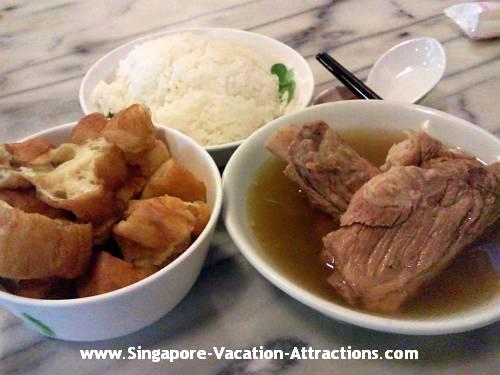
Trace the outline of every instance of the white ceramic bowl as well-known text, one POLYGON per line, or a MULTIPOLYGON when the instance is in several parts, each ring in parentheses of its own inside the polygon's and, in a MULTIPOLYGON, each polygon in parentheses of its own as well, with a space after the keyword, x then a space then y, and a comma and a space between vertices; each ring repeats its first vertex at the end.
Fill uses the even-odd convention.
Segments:
POLYGON ((256 171, 270 154, 264 151, 264 141, 279 128, 290 123, 299 125, 312 120, 324 120, 340 131, 360 127, 423 130, 450 145, 457 146, 488 163, 500 161, 500 140, 484 130, 470 123, 442 112, 420 106, 376 101, 357 100, 324 104, 311 107, 291 115, 275 120, 249 137, 236 151, 227 165, 223 174, 224 204, 223 215, 228 232, 244 256, 262 275, 279 288, 297 300, 330 317, 359 326, 381 331, 408 334, 425 335, 444 334, 469 330, 489 324, 500 319, 500 292, 492 302, 462 312, 433 317, 423 317, 419 319, 397 318, 378 316, 358 311, 333 303, 310 292, 281 273, 261 255, 264 251, 254 235, 250 226, 246 209, 246 199, 248 187, 253 180, 256 171))
MULTIPOLYGON (((260 59, 270 67, 275 63, 282 63, 294 69, 296 85, 297 85, 294 99, 287 108, 287 113, 291 113, 297 110, 304 108, 310 103, 314 88, 314 78, 310 67, 304 58, 294 50, 281 42, 266 36, 241 30, 226 28, 188 28, 170 30, 148 35, 131 41, 114 49, 96 62, 88 71, 81 82, 79 94, 80 106, 85 114, 96 112, 97 108, 91 99, 92 93, 97 84, 102 80, 108 82, 114 78, 120 60, 124 59, 134 47, 147 41, 169 35, 187 32, 228 40, 250 48, 258 53, 260 59)), ((205 147, 218 165, 223 166, 242 141, 205 147)), ((154 124, 158 126, 169 126, 164 124, 154 124)))
MULTIPOLYGON (((197 278, 204 262, 220 212, 222 201, 222 191, 220 175, 216 165, 210 156, 200 145, 176 130, 165 128, 158 128, 158 139, 166 140, 173 155, 185 166, 206 184, 207 192, 207 202, 211 210, 211 217, 204 231, 185 252, 170 264, 147 278, 127 287, 105 294, 77 299, 59 300, 40 300, 21 297, 0 291, 0 306, 22 319, 26 326, 48 336, 59 339, 77 341, 91 341, 107 339, 125 335, 140 329, 156 321, 176 306, 188 292, 197 278)), ((27 138, 45 137, 56 145, 68 140, 71 129, 77 123, 70 123, 43 131, 27 138)))

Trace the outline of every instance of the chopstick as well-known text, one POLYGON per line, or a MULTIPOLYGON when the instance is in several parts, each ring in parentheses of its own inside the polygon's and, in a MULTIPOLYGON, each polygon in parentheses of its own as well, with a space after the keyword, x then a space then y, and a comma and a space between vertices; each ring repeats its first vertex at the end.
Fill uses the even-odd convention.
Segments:
POLYGON ((337 61, 327 53, 325 52, 316 55, 316 59, 329 71, 343 83, 356 96, 361 99, 375 99, 382 100, 382 98, 378 95, 337 61))

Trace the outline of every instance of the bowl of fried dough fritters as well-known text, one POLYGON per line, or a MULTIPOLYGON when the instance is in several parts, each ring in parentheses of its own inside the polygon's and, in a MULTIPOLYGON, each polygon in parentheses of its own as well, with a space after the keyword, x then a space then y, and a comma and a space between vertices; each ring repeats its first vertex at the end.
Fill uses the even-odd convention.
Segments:
POLYGON ((122 336, 150 324, 172 309, 185 295, 194 283, 204 262, 220 210, 222 197, 220 174, 214 162, 203 148, 180 132, 166 128, 158 129, 153 126, 149 109, 143 105, 135 104, 109 118, 97 113, 86 116, 77 123, 67 124, 44 131, 21 142, 0 145, 0 304, 22 319, 29 326, 46 335, 61 339, 90 341, 122 336))

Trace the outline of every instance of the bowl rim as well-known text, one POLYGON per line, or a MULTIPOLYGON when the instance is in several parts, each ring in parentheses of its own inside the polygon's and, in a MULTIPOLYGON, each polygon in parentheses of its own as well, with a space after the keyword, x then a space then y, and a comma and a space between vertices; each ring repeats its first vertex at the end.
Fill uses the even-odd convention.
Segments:
MULTIPOLYGON (((156 282, 167 273, 194 253, 216 225, 222 208, 223 196, 221 177, 218 169, 214 161, 204 148, 186 135, 174 129, 161 126, 160 131, 165 131, 167 137, 172 136, 177 139, 179 138, 188 143, 207 163, 215 183, 214 203, 210 218, 202 232, 196 239, 182 254, 169 264, 145 278, 125 287, 109 292, 94 296, 65 299, 52 300, 48 299, 37 299, 18 296, 2 290, 0 290, 0 301, 5 300, 12 303, 32 306, 55 307, 73 307, 85 304, 99 303, 105 300, 110 300, 117 299, 128 293, 140 288, 147 287, 148 284, 156 282)), ((69 132, 78 122, 70 122, 45 129, 22 139, 19 141, 24 141, 38 137, 42 137, 55 132, 69 132)))
MULTIPOLYGON (((154 33, 149 33, 121 44, 106 53, 102 56, 88 69, 81 82, 78 93, 78 98, 80 107, 83 113, 87 115, 91 113, 88 107, 88 101, 85 97, 84 93, 90 79, 99 66, 111 55, 120 50, 132 49, 135 45, 159 38, 167 35, 192 32, 201 34, 208 33, 212 31, 219 32, 227 32, 237 34, 242 34, 254 38, 266 40, 268 42, 282 45, 288 52, 296 56, 301 62, 307 73, 308 78, 311 82, 308 92, 304 93, 304 106, 297 107, 296 111, 306 108, 311 102, 313 97, 315 86, 314 76, 311 67, 300 53, 286 44, 278 40, 266 35, 240 29, 221 27, 188 27, 184 28, 165 29, 154 33)), ((203 146, 208 152, 220 151, 240 145, 246 138, 244 139, 215 145, 203 146)), ((154 124, 158 127, 167 127, 163 125, 154 124)))
MULTIPOLYGON (((355 108, 359 106, 374 107, 378 106, 403 108, 403 110, 423 112, 431 116, 455 122, 459 125, 467 128, 471 128, 483 137, 491 138, 500 146, 500 140, 485 130, 476 126, 469 122, 444 112, 423 106, 412 104, 373 100, 348 100, 309 107, 301 111, 278 119, 271 122, 251 135, 236 151, 226 166, 222 179, 224 194, 223 218, 227 231, 241 253, 262 276, 291 297, 331 318, 358 326, 378 331, 410 335, 437 335, 464 332, 485 326, 499 320, 500 316, 499 304, 500 296, 493 301, 494 305, 486 310, 470 313, 465 316, 437 321, 420 321, 414 318, 403 318, 382 316, 349 308, 326 300, 296 283, 274 267, 246 240, 246 236, 237 224, 238 208, 234 201, 237 190, 242 190, 241 184, 236 185, 231 176, 236 176, 235 169, 238 161, 247 151, 254 148, 253 141, 269 128, 280 127, 277 123, 285 124, 287 119, 304 112, 313 112, 320 108, 330 107, 333 111, 336 107, 351 106, 355 108)), ((244 215, 248 215, 245 203, 244 208, 240 208, 244 215)), ((253 170, 246 173, 256 172, 253 170)))

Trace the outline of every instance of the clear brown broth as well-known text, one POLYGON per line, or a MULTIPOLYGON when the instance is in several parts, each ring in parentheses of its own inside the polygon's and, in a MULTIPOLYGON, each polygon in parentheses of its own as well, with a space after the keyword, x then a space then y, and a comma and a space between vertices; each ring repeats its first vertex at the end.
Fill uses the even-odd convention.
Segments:
MULTIPOLYGON (((338 227, 328 216, 310 206, 296 185, 283 175, 284 163, 271 155, 259 169, 252 184, 249 188, 247 200, 247 210, 253 230, 264 251, 264 256, 286 277, 322 298, 343 305, 347 305, 326 281, 331 270, 320 258, 323 236, 338 227)), ((460 311, 490 300, 499 292, 499 273, 486 249, 476 249, 465 251, 426 289, 416 298, 409 302, 397 315, 410 318, 431 316, 460 311)), ((359 129, 355 131, 342 132, 342 136, 364 157, 376 165, 382 165, 391 145, 404 139, 404 133, 376 129, 359 129)))

